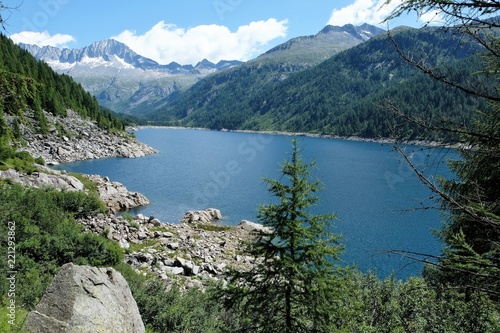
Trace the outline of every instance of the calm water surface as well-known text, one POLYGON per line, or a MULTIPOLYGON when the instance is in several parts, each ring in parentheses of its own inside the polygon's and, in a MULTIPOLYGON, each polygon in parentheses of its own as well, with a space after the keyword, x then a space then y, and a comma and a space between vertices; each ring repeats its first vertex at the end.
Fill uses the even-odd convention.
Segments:
MULTIPOLYGON (((287 136, 242 133, 150 128, 136 132, 137 139, 159 150, 160 154, 134 159, 113 158, 64 164, 57 167, 69 171, 108 176, 111 181, 121 182, 130 190, 144 193, 153 203, 132 212, 156 217, 165 222, 178 223, 186 210, 212 207, 220 209, 224 217, 222 224, 235 225, 242 219, 255 220, 259 204, 271 202, 273 198, 268 193, 263 177, 278 179, 280 165, 289 155, 291 144, 287 136)), ((374 270, 381 276, 387 276, 393 273, 400 278, 421 273, 422 265, 399 256, 387 254, 386 250, 406 250, 436 254, 440 251, 441 245, 434 237, 432 231, 441 227, 442 218, 436 210, 420 209, 433 203, 427 199, 431 193, 422 185, 396 153, 392 152, 392 146, 371 143, 304 137, 300 142, 304 146, 303 157, 305 162, 316 161, 318 169, 312 174, 322 181, 324 190, 319 193, 320 201, 314 212, 321 213, 337 213, 338 219, 334 222, 333 231, 343 234, 343 244, 347 247, 343 259, 347 264, 355 264, 363 271, 374 270)), ((445 164, 447 156, 455 156, 450 152, 441 152, 422 150, 418 147, 408 147, 408 151, 415 151, 413 157, 414 163, 431 163, 427 171, 429 176, 441 175, 450 176, 445 164)))

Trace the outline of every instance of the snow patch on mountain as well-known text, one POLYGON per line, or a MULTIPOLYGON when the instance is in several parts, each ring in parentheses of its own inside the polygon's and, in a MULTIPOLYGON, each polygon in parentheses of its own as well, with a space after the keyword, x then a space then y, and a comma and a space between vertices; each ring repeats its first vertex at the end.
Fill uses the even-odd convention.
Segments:
POLYGON ((173 93, 186 89, 207 75, 240 65, 241 61, 221 61, 215 64, 205 59, 194 65, 184 65, 174 62, 167 65, 162 65, 151 59, 142 56, 136 53, 126 45, 113 39, 108 39, 80 49, 61 49, 50 46, 39 47, 35 45, 18 44, 39 60, 45 61, 58 73, 70 75, 88 91, 96 97, 100 104, 119 112, 132 113, 138 108, 145 109, 150 104, 173 93))

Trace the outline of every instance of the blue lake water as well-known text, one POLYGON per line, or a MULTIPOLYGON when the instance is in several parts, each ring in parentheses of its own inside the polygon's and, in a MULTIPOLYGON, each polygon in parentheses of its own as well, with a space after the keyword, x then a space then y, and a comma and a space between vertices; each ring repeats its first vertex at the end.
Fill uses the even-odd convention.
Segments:
MULTIPOLYGON (((133 212, 156 217, 165 222, 178 223, 186 210, 213 208, 221 209, 224 219, 219 223, 236 226, 242 218, 255 221, 259 204, 272 202, 273 198, 269 196, 263 177, 278 179, 280 165, 289 155, 291 148, 289 137, 278 135, 174 129, 148 128, 136 132, 136 138, 159 150, 160 154, 134 159, 113 158, 64 164, 57 167, 69 171, 108 176, 110 180, 123 183, 129 190, 141 192, 149 198, 152 203, 133 212)), ((305 137, 300 137, 301 144, 304 148, 302 155, 305 162, 316 161, 317 169, 312 172, 323 184, 324 190, 318 193, 320 201, 314 209, 316 213, 337 213, 338 219, 333 222, 333 231, 342 234, 346 252, 342 259, 348 264, 355 264, 363 271, 373 270, 383 277, 394 273, 399 279, 421 273, 422 264, 400 256, 387 254, 387 250, 406 250, 434 254, 439 254, 441 246, 433 234, 433 230, 441 227, 442 216, 435 210, 423 208, 433 204, 428 198, 430 194, 396 152, 391 152, 393 146, 376 143, 305 137)), ((452 151, 436 151, 409 146, 415 164, 427 164, 427 175, 433 177, 439 175, 450 176, 445 161, 448 156, 457 157, 452 151)))

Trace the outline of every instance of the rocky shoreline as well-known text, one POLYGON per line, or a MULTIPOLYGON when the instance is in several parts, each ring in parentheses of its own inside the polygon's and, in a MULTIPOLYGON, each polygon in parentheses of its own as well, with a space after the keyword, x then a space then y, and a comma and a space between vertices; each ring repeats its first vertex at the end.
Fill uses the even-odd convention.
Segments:
POLYGON ((155 149, 137 140, 130 133, 110 133, 98 127, 96 123, 88 119, 84 119, 75 112, 67 109, 68 117, 56 117, 49 113, 45 113, 49 125, 49 131, 48 135, 36 134, 34 130, 35 124, 33 117, 31 126, 23 125, 21 129, 22 136, 26 142, 26 146, 20 146, 18 150, 23 150, 27 151, 34 157, 42 157, 48 165, 77 161, 110 157, 125 157, 129 158, 140 157, 157 153, 155 149))
POLYGON ((225 273, 231 268, 241 270, 250 269, 258 259, 244 254, 247 243, 255 240, 259 234, 270 232, 258 224, 247 221, 241 221, 239 225, 234 227, 221 226, 212 222, 222 215, 214 208, 203 211, 193 212, 187 212, 182 221, 191 221, 193 215, 212 216, 212 221, 195 218, 194 222, 182 222, 178 224, 162 222, 152 216, 147 217, 140 214, 134 217, 129 216, 101 215, 79 219, 78 223, 82 224, 87 232, 104 234, 110 239, 117 241, 126 252, 125 261, 139 273, 152 275, 162 280, 169 286, 176 284, 182 288, 190 288, 194 287, 203 289, 211 284, 225 281, 225 273))
MULTIPOLYGON (((12 182, 39 188, 50 187, 66 191, 88 191, 83 183, 83 177, 95 183, 100 197, 108 208, 108 214, 100 214, 80 219, 77 222, 84 226, 86 232, 101 234, 117 242, 125 251, 125 262, 142 274, 152 275, 166 282, 167 286, 175 283, 182 288, 198 287, 202 289, 214 283, 225 281, 225 273, 231 268, 243 270, 251 268, 258 259, 245 255, 246 244, 255 240, 261 232, 270 232, 258 224, 243 220, 237 227, 223 226, 213 222, 223 218, 219 210, 213 209, 186 212, 185 216, 179 219, 179 223, 164 223, 153 217, 146 217, 140 214, 134 217, 128 214, 120 215, 115 214, 132 208, 149 204, 149 200, 140 193, 128 191, 122 184, 110 181, 107 177, 99 175, 83 175, 76 177, 46 166, 37 165, 37 171, 27 175, 11 169, 0 172, 0 178, 12 182)), ((27 151, 35 158, 42 157, 47 165, 110 157, 141 157, 156 153, 156 150, 138 141, 129 133, 109 133, 98 128, 94 122, 83 119, 73 111, 68 110, 68 117, 62 118, 45 113, 49 124, 49 135, 36 134, 33 126, 23 125, 21 130, 24 141, 17 149, 27 151)))
POLYGON ((97 184, 97 189, 99 196, 104 202, 110 212, 115 213, 150 204, 150 200, 140 193, 128 191, 124 185, 118 182, 111 182, 108 177, 106 177, 99 175, 84 175, 82 176, 97 184))
MULTIPOLYGON (((67 174, 63 171, 54 170, 42 165, 36 165, 38 171, 32 173, 28 175, 24 174, 12 169, 4 171, 0 171, 0 178, 12 182, 37 188, 51 187, 61 191, 87 191, 83 183, 78 178, 67 174)), ((106 206, 110 213, 114 213, 149 204, 150 202, 145 196, 137 192, 128 191, 126 187, 118 182, 111 182, 109 178, 98 175, 83 175, 81 176, 93 182, 97 185, 97 191, 99 196, 106 206)))
MULTIPOLYGON (((320 134, 304 132, 269 131, 247 130, 229 130, 223 129, 219 131, 226 132, 246 133, 275 135, 294 136, 299 136, 330 139, 347 141, 370 142, 391 145, 401 144, 404 145, 411 145, 427 147, 441 147, 452 148, 457 146, 456 144, 452 144, 428 140, 403 140, 403 141, 391 138, 366 138, 353 135, 346 135, 342 136, 340 135, 320 134)), ((130 127, 131 130, 145 129, 149 128, 180 129, 187 129, 205 131, 211 131, 211 129, 206 128, 174 126, 152 126, 140 125, 142 126, 130 127)))

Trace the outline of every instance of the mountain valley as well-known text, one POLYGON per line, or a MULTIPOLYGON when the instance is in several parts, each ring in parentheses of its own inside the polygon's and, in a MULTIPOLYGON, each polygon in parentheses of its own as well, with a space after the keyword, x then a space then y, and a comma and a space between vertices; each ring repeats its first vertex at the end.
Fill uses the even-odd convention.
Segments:
POLYGON ((258 66, 268 69, 264 80, 269 80, 275 77, 285 77, 291 73, 312 67, 324 60, 341 51, 361 43, 374 36, 383 33, 384 30, 367 24, 357 27, 349 25, 341 27, 327 26, 315 35, 294 38, 268 51, 257 58, 246 63, 239 61, 221 61, 215 64, 205 59, 194 65, 181 65, 175 62, 163 66, 153 60, 137 54, 126 45, 115 40, 105 40, 81 49, 61 49, 49 46, 39 47, 35 45, 20 44, 20 46, 38 59, 47 62, 57 73, 70 75, 98 100, 100 104, 114 111, 138 116, 166 107, 172 98, 183 92, 202 79, 209 75, 241 67, 242 72, 258 66))
POLYGON ((114 40, 101 41, 79 50, 20 45, 38 59, 45 61, 57 72, 70 75, 95 97, 100 104, 116 112, 130 115, 140 124, 199 127, 212 129, 303 132, 347 137, 380 138, 399 136, 407 140, 457 140, 451 133, 427 132, 421 128, 396 124, 402 120, 386 111, 392 102, 402 107, 398 112, 426 118, 433 118, 443 123, 453 124, 463 118, 469 119, 476 108, 484 107, 475 97, 454 91, 422 74, 401 57, 407 49, 417 47, 420 51, 411 55, 416 61, 425 62, 428 66, 454 72, 456 77, 468 75, 475 70, 477 46, 469 41, 460 39, 453 30, 434 27, 415 29, 402 26, 388 32, 371 25, 327 26, 315 35, 293 38, 244 63, 239 61, 224 61, 214 64, 205 59, 194 65, 181 65, 175 62, 163 65, 137 54, 124 44, 114 40), (426 108, 415 110, 415 105, 427 105, 426 108), (399 133, 394 133, 394 127, 398 127, 399 133), (417 86, 419 94, 413 93, 417 86))
POLYGON ((101 105, 122 113, 136 113, 146 109, 158 99, 186 89, 200 79, 212 73, 240 65, 240 61, 224 61, 214 64, 205 59, 194 66, 190 65, 183 65, 173 62, 167 65, 161 65, 151 59, 140 56, 123 43, 111 39, 95 43, 82 49, 61 49, 49 46, 39 47, 35 45, 20 44, 20 46, 32 54, 36 59, 44 61, 60 74, 66 74, 72 77, 83 86, 85 90, 96 96, 98 101, 101 105))

